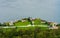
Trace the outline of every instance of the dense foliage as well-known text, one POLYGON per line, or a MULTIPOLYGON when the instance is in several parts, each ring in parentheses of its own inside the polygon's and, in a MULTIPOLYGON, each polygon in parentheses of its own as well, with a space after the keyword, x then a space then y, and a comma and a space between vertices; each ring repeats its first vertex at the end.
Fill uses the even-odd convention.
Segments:
POLYGON ((30 28, 0 28, 0 38, 60 38, 60 28, 56 30, 52 29, 54 30, 44 29, 40 28, 42 27, 34 27, 36 28, 32 27, 30 28))

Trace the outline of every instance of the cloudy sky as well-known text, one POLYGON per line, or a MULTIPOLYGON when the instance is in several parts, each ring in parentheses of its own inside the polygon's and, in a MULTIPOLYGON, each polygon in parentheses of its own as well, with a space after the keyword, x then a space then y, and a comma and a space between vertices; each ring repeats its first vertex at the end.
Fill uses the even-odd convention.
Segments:
POLYGON ((49 21, 59 22, 60 23, 59 19, 60 21, 60 19, 59 15, 60 17, 60 12, 59 14, 60 10, 60 2, 59 4, 60 0, 0 0, 0 22, 10 21, 13 20, 20 19, 24 17, 30 17, 28 16, 35 18, 36 17, 49 21))

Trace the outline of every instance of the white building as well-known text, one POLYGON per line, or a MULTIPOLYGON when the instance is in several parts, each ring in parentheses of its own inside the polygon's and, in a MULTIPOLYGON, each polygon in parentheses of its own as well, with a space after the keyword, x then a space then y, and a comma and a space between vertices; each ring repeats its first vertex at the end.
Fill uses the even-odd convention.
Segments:
POLYGON ((58 27, 56 25, 59 23, 52 22, 50 23, 51 27, 48 28, 50 29, 58 29, 58 27))
POLYGON ((14 25, 12 20, 10 23, 9 21, 9 25, 14 25))

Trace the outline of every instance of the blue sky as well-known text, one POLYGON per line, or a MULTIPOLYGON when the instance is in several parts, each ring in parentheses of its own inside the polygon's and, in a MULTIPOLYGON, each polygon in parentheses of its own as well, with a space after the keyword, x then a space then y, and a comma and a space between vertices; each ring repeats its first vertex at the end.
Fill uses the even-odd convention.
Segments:
POLYGON ((59 14, 60 10, 60 2, 59 4, 60 0, 0 0, 0 22, 10 21, 13 20, 20 19, 24 17, 29 17, 30 16, 34 18, 36 17, 49 21, 57 22, 60 23, 60 17, 59 19, 60 15, 60 12, 59 14))

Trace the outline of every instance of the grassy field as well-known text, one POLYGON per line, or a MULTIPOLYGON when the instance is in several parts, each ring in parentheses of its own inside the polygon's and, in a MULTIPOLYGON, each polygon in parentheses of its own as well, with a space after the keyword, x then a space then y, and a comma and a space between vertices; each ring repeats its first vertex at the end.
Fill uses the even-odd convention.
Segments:
MULTIPOLYGON (((16 26, 25 26, 31 24, 31 21, 30 23, 27 19, 25 22, 19 21, 14 24, 16 26)), ((35 21, 34 19, 34 25, 40 25, 41 23, 40 19, 36 19, 35 21)))
POLYGON ((25 22, 21 22, 15 23, 15 26, 25 26, 29 24, 29 22, 27 21, 25 22))
POLYGON ((0 28, 1 29, 5 32, 7 32, 8 30, 8 32, 14 29, 17 31, 22 30, 34 30, 35 28, 39 28, 41 30, 47 30, 49 28, 47 27, 38 27, 34 26, 36 27, 22 27, 10 28, 0 28))

